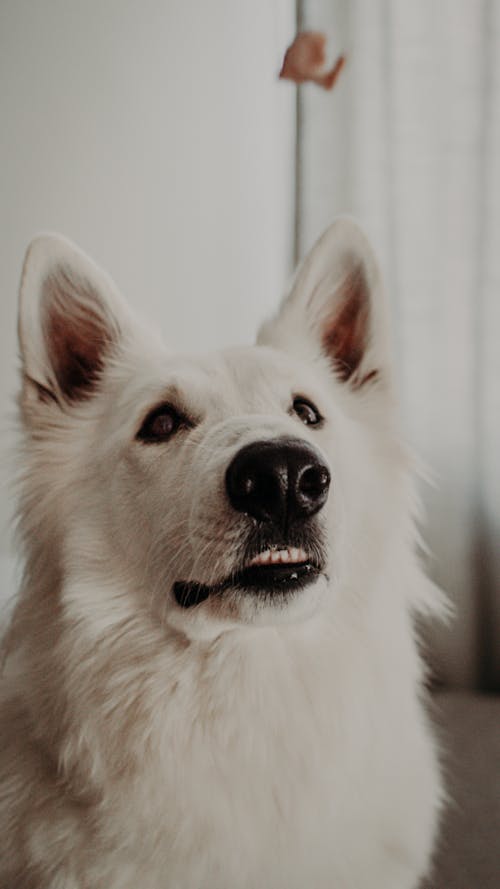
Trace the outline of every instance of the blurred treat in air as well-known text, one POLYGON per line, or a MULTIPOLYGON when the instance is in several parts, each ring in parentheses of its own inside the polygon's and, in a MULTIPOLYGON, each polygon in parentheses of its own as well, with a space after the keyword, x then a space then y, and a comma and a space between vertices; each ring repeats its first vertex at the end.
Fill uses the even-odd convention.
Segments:
POLYGON ((345 63, 345 55, 340 55, 333 64, 329 64, 328 39, 325 33, 313 31, 306 31, 297 35, 293 42, 286 51, 279 77, 291 80, 298 84, 306 82, 313 82, 328 90, 332 89, 345 63))

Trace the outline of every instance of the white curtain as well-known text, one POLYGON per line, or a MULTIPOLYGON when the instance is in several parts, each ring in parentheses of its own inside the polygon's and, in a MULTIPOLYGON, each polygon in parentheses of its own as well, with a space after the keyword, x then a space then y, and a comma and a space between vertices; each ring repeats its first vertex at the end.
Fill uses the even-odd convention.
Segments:
POLYGON ((455 685, 500 684, 500 60, 500 1, 491 0, 305 0, 299 4, 299 27, 327 30, 338 49, 347 51, 348 65, 331 95, 311 86, 301 87, 298 102, 297 252, 300 256, 337 213, 350 212, 360 220, 372 238, 380 256, 392 302, 394 325, 393 336, 405 433, 435 474, 436 487, 423 490, 428 516, 425 536, 432 553, 429 564, 431 574, 448 592, 456 606, 456 621, 431 639, 441 677, 455 685))

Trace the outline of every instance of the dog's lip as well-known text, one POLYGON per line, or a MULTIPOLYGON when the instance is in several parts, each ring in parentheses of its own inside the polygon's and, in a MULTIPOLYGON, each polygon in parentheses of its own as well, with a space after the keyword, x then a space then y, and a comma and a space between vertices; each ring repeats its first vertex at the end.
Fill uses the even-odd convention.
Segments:
POLYGON ((302 547, 285 547, 281 549, 270 547, 260 551, 245 561, 242 566, 220 581, 210 586, 194 581, 176 581, 173 586, 173 595, 179 605, 184 608, 189 608, 202 603, 211 596, 220 594, 229 589, 260 590, 265 593, 284 592, 302 588, 325 570, 323 564, 310 556, 302 547))

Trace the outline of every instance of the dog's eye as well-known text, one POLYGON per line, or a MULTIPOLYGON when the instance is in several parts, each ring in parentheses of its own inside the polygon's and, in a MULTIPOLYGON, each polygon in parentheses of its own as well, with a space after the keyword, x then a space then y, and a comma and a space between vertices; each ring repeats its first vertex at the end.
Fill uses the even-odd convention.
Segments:
POLYGON ((178 429, 181 425, 185 424, 183 417, 177 412, 175 408, 168 404, 164 404, 159 406, 149 413, 144 421, 136 437, 145 442, 163 442, 169 439, 178 429))
POLYGON ((315 405, 307 399, 300 397, 296 397, 293 402, 293 411, 305 425, 318 425, 323 419, 319 411, 315 405))

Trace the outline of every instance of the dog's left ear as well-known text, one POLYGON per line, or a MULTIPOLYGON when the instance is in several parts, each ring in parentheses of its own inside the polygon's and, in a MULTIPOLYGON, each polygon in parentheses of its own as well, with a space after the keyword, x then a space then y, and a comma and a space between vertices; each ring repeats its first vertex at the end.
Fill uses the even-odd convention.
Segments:
POLYGON ((285 299, 276 316, 265 323, 259 331, 257 343, 276 347, 310 361, 319 355, 325 356, 338 379, 354 390, 360 390, 370 385, 386 388, 390 385, 389 337, 387 311, 378 267, 372 250, 363 232, 350 219, 339 219, 324 233, 298 268, 289 294, 285 299))
POLYGON ((18 331, 23 365, 23 393, 33 397, 40 404, 57 404, 61 407, 88 399, 97 390, 100 378, 107 361, 119 345, 128 321, 128 310, 110 278, 87 256, 71 242, 58 235, 46 234, 34 239, 27 250, 20 287, 18 331))

